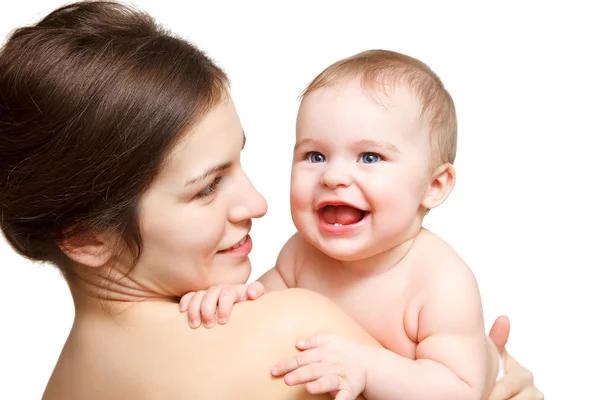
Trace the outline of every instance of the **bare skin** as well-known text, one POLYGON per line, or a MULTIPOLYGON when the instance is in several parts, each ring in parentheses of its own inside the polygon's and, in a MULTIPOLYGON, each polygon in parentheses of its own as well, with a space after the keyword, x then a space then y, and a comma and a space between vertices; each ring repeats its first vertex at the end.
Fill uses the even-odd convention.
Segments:
POLYGON ((281 378, 274 378, 269 372, 272 365, 282 358, 298 353, 293 344, 301 337, 323 331, 335 332, 370 346, 379 345, 331 301, 312 292, 299 289, 266 294, 256 301, 236 305, 233 320, 228 324, 209 329, 189 330, 185 315, 177 313, 177 303, 164 301, 144 301, 122 307, 118 313, 109 315, 94 301, 79 302, 74 325, 44 394, 43 400, 87 399, 92 400, 143 399, 147 400, 212 398, 279 399, 328 399, 330 395, 310 395, 300 386, 287 386, 281 378))
MULTIPOLYGON (((455 180, 455 168, 440 155, 434 157, 429 124, 423 117, 423 102, 407 84, 388 85, 385 93, 376 93, 386 101, 378 102, 364 89, 362 77, 350 76, 309 93, 304 97, 298 113, 290 192, 291 214, 300 238, 293 238, 280 255, 282 264, 277 268, 288 287, 303 287, 325 294, 338 304, 384 346, 385 350, 365 349, 338 338, 308 349, 305 358, 319 359, 322 354, 333 351, 340 355, 354 353, 358 355, 340 369, 365 371, 369 379, 355 383, 349 377, 336 381, 349 392, 335 400, 345 400, 362 393, 369 399, 479 399, 488 397, 498 372, 499 356, 486 337, 479 289, 471 270, 447 243, 421 226, 426 212, 441 205, 452 191, 455 180)), ((294 365, 279 371, 295 382, 307 383, 316 379, 335 380, 335 374, 325 371, 310 376, 294 365)))
POLYGON ((381 343, 385 349, 367 349, 335 336, 311 338, 303 353, 280 362, 272 371, 292 385, 306 384, 307 389, 315 393, 337 393, 336 400, 351 399, 361 393, 371 399, 437 399, 480 399, 490 397, 499 369, 499 350, 485 334, 479 289, 471 270, 447 243, 421 226, 426 211, 439 206, 453 189, 455 174, 453 166, 447 163, 433 169, 428 161, 430 150, 427 133, 420 122, 420 103, 407 88, 396 88, 387 107, 382 107, 364 94, 359 81, 351 81, 323 89, 304 98, 298 115, 296 144, 292 171, 291 202, 292 216, 298 231, 281 250, 276 266, 258 280, 265 286, 218 287, 184 296, 181 309, 188 312, 191 321, 214 324, 215 315, 224 322, 228 321, 227 310, 236 301, 242 301, 262 292, 297 287, 313 290, 329 297, 381 343))
MULTIPOLYGON (((498 371, 498 356, 495 347, 485 335, 478 288, 470 270, 446 243, 424 228, 411 243, 410 250, 399 263, 384 271, 369 274, 368 269, 361 271, 346 269, 342 263, 320 252, 296 235, 290 240, 280 255, 278 262, 282 262, 260 280, 265 284, 267 292, 288 287, 303 287, 326 295, 335 302, 391 353, 379 354, 375 351, 365 358, 380 368, 389 370, 394 362, 392 352, 407 360, 423 360, 416 363, 403 363, 413 385, 404 382, 404 387, 416 387, 412 396, 425 396, 423 387, 414 384, 417 379, 425 380, 435 375, 438 382, 447 382, 448 387, 476 398, 489 395, 498 371), (409 373, 412 369, 427 372, 427 376, 409 373)), ((378 376, 370 372, 373 380, 378 376)), ((398 373, 398 381, 404 380, 398 373)), ((379 382, 379 386, 390 387, 379 382)))
POLYGON ((295 345, 298 338, 322 332, 336 332, 347 336, 351 340, 374 346, 379 345, 333 302, 313 292, 301 290, 275 292, 236 307, 234 322, 212 329, 189 330, 185 315, 178 312, 178 299, 191 288, 197 290, 217 284, 239 284, 247 280, 251 270, 249 239, 245 247, 235 245, 247 240, 252 218, 260 218, 266 211, 266 202, 254 188, 241 168, 240 157, 244 136, 232 101, 227 97, 195 123, 169 155, 169 161, 142 198, 140 208, 140 225, 144 248, 132 271, 128 253, 117 252, 114 243, 120 239, 110 232, 100 232, 92 240, 61 243, 61 248, 72 261, 73 273, 68 279, 75 306, 74 324, 44 395, 44 400, 65 399, 145 399, 251 398, 262 399, 326 399, 329 395, 311 395, 301 386, 287 386, 283 379, 273 377, 269 370, 278 360, 299 353, 295 345))

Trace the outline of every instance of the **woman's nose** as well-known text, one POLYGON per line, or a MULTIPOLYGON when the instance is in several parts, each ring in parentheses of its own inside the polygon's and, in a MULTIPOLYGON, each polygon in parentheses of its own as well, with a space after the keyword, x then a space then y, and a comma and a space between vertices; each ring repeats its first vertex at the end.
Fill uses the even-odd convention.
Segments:
POLYGON ((244 179, 243 186, 240 190, 240 196, 231 208, 229 214, 229 218, 232 223, 240 222, 254 218, 261 218, 266 214, 268 207, 265 199, 257 190, 245 174, 244 175, 244 179))

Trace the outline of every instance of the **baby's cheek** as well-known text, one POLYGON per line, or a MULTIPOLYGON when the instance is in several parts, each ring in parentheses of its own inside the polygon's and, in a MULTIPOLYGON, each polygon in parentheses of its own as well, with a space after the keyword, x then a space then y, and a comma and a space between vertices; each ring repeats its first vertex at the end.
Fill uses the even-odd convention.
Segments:
POLYGON ((305 207, 312 202, 312 190, 310 190, 310 185, 307 185, 306 182, 300 179, 295 179, 297 180, 292 180, 290 194, 290 199, 292 207, 305 207))
POLYGON ((412 215, 416 213, 418 209, 418 202, 415 196, 406 191, 388 188, 387 192, 384 188, 380 193, 378 200, 375 204, 375 208, 379 214, 384 215, 396 224, 404 224, 407 219, 411 219, 412 215))

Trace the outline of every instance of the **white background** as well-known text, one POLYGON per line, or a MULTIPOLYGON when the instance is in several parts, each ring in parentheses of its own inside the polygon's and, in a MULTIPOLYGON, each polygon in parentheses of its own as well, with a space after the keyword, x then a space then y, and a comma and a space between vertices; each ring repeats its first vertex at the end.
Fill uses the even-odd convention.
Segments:
MULTIPOLYGON (((215 1, 141 1, 136 2, 172 30, 199 45, 225 69, 232 79, 233 95, 248 138, 243 160, 246 170, 271 207, 266 217, 254 223, 253 280, 272 266, 280 247, 294 230, 288 210, 289 175, 298 94, 317 73, 336 60, 370 48, 383 48, 402 52, 424 60, 438 73, 455 99, 459 118, 458 183, 448 201, 426 218, 426 226, 448 240, 473 269, 480 284, 488 328, 498 314, 510 315, 513 326, 509 349, 519 361, 534 372, 537 386, 551 399, 574 399, 595 397, 600 351, 596 319, 600 299, 597 289, 598 249, 600 217, 598 195, 599 98, 598 13, 592 11, 592 2, 419 2, 415 1, 363 2, 356 6, 346 1, 247 2, 215 1)), ((32 264, 16 256, 0 239, 0 399, 39 399, 73 321, 73 308, 66 285, 51 267, 32 264)), ((0 34, 2 38, 14 27, 36 21, 62 1, 14 1, 1 5, 0 34)))

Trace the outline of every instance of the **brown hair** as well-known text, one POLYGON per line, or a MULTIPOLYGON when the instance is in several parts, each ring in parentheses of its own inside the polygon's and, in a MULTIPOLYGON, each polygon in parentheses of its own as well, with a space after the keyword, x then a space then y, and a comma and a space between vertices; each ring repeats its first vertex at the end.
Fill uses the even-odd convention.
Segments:
POLYGON ((439 78, 426 64, 412 57, 396 52, 385 50, 368 50, 338 61, 328 67, 313 80, 302 93, 301 98, 320 88, 339 84, 341 80, 354 77, 360 77, 362 86, 366 89, 372 91, 385 91, 386 84, 400 83, 404 84, 413 91, 422 104, 422 111, 421 116, 429 124, 430 139, 434 162, 441 163, 453 163, 456 155, 457 139, 457 123, 454 103, 450 95, 439 78))
POLYGON ((227 96, 228 82, 226 74, 193 45, 167 32, 146 13, 118 3, 101 1, 75 3, 58 8, 33 26, 19 28, 13 32, 0 52, 0 224, 5 237, 16 251, 29 259, 56 263, 64 273, 68 271, 67 260, 58 245, 66 240, 105 231, 117 233, 136 261, 142 245, 138 222, 138 207, 141 196, 157 174, 168 152, 191 122, 227 96))

